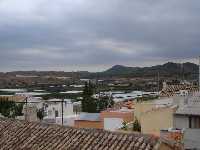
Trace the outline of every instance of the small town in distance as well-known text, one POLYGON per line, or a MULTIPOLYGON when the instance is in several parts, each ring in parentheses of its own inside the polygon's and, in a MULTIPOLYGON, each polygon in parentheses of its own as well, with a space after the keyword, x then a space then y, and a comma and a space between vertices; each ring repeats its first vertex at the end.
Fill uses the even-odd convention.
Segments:
POLYGON ((0 0, 0 150, 200 150, 200 0, 0 0))
MULTIPOLYGON (((115 66, 104 72, 93 73, 85 72, 14 72, 0 73, 0 113, 1 117, 0 122, 0 131, 6 126, 17 126, 27 128, 27 133, 30 129, 26 126, 35 126, 40 125, 41 127, 46 124, 45 128, 61 128, 66 127, 66 131, 71 127, 78 132, 83 132, 86 128, 88 133, 93 132, 106 135, 113 140, 115 134, 121 136, 129 136, 133 135, 139 138, 134 142, 136 147, 150 149, 157 147, 157 149, 196 149, 200 148, 199 142, 200 128, 200 119, 199 66, 189 62, 180 64, 170 62, 163 65, 137 69, 123 66, 115 66)), ((53 133, 45 133, 50 135, 53 133)), ((125 138, 126 142, 124 144, 129 140, 125 138)), ((16 132, 16 136, 19 136, 16 132)))

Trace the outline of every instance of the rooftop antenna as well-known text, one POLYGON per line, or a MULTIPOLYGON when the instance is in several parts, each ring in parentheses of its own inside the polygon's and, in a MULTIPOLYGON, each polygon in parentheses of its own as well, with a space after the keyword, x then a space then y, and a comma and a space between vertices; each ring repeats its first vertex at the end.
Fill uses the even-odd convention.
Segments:
POLYGON ((181 70, 181 74, 183 84, 184 82, 184 63, 180 60, 181 70))
POLYGON ((200 55, 199 57, 199 91, 200 89, 200 55))
POLYGON ((101 99, 101 93, 100 89, 99 78, 97 74, 96 79, 96 84, 98 95, 98 100, 97 107, 97 111, 101 110, 100 109, 99 103, 101 99))
POLYGON ((176 76, 176 80, 179 81, 181 77, 181 63, 179 59, 175 59, 174 63, 175 63, 178 69, 180 65, 180 73, 177 71, 176 75, 177 74, 176 76))
POLYGON ((109 108, 113 105, 111 104, 112 98, 112 86, 110 89, 109 95, 107 108, 109 108))
POLYGON ((160 74, 158 70, 158 77, 157 81, 158 79, 157 84, 157 89, 159 95, 160 87, 160 74))
POLYGON ((179 69, 180 72, 178 79, 179 79, 181 83, 182 79, 182 64, 181 59, 178 59, 177 65, 178 67, 180 70, 179 69), (180 67, 181 68, 179 68, 179 67, 180 67))

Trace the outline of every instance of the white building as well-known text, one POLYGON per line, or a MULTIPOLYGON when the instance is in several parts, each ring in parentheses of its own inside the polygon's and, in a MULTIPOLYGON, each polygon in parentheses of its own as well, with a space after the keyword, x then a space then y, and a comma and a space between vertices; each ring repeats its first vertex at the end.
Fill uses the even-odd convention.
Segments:
MULTIPOLYGON (((71 115, 67 116, 64 116, 63 119, 63 125, 68 126, 72 126, 73 128, 76 119, 78 119, 79 115, 71 115)), ((62 122, 62 117, 56 117, 55 123, 58 124, 60 124, 61 126, 62 122)))
MULTIPOLYGON (((48 118, 55 119, 57 117, 62 117, 62 103, 61 101, 63 100, 59 99, 50 99, 46 104, 46 109, 45 107, 46 115, 48 115, 44 118, 48 118)), ((64 99, 63 106, 63 116, 67 116, 75 114, 74 113, 73 108, 73 104, 70 99, 64 99)))
POLYGON ((179 108, 178 109, 174 115, 174 126, 179 129, 186 128, 184 129, 193 128, 191 129, 196 128, 200 129, 200 97, 198 96, 188 96, 186 97, 176 97, 176 103, 179 104, 179 108))
POLYGON ((34 106, 38 109, 42 109, 44 106, 44 102, 42 98, 40 97, 28 97, 27 100, 28 105, 34 106))

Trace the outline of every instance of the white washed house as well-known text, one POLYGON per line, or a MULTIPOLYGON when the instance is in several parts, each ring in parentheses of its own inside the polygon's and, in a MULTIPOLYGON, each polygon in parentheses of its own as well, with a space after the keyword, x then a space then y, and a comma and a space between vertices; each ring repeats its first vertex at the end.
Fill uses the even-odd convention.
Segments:
MULTIPOLYGON (((62 103, 61 101, 63 100, 59 99, 51 99, 47 101, 46 104, 45 108, 46 116, 45 118, 49 118, 54 119, 57 117, 62 117, 62 103)), ((74 113, 73 108, 73 104, 70 99, 64 99, 63 106, 63 116, 67 116, 75 114, 74 113)))

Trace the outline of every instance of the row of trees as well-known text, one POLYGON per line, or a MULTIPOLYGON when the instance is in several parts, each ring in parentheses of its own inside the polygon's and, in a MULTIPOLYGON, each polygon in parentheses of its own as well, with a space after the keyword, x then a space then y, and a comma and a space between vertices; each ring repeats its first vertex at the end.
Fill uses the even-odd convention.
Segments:
POLYGON ((111 106, 114 104, 114 103, 111 98, 110 100, 109 97, 102 97, 98 99, 94 98, 93 95, 94 93, 95 95, 95 89, 96 89, 95 85, 89 82, 88 84, 86 81, 85 86, 85 88, 84 88, 82 96, 83 96, 82 103, 82 111, 85 112, 93 113, 97 113, 101 111, 106 109, 108 106, 110 102, 111 106))
POLYGON ((23 115, 22 112, 23 108, 23 104, 19 103, 21 104, 18 104, 12 101, 8 100, 9 99, 5 97, 1 97, 0 100, 0 114, 1 114, 6 117, 13 118, 17 117, 15 116, 19 116, 23 115))

